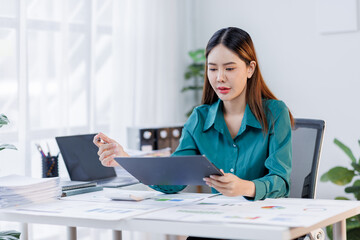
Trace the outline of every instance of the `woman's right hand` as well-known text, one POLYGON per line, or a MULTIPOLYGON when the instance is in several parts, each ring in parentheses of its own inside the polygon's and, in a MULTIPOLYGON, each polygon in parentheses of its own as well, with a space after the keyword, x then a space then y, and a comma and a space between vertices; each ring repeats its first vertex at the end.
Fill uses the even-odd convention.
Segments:
POLYGON ((103 166, 109 167, 113 167, 120 166, 114 159, 116 157, 129 157, 129 156, 124 150, 122 146, 114 140, 108 137, 104 134, 103 133, 99 133, 94 137, 93 142, 95 145, 99 147, 98 156, 99 154, 99 159, 101 162, 103 166))

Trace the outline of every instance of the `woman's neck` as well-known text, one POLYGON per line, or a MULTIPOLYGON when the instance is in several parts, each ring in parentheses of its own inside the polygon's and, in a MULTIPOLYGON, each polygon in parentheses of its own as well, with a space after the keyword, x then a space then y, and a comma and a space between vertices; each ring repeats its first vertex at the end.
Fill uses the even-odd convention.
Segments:
POLYGON ((245 92, 242 94, 237 98, 230 101, 223 101, 223 105, 224 107, 223 111, 225 115, 243 115, 245 111, 246 107, 246 105, 245 92))

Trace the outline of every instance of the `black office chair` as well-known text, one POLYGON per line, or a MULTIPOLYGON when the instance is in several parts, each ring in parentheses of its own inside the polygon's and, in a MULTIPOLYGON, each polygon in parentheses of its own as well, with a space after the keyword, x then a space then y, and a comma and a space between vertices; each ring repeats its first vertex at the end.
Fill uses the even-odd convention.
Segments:
POLYGON ((322 142, 324 133, 325 123, 323 120, 306 119, 295 119, 295 126, 292 132, 292 146, 293 150, 292 169, 291 177, 290 198, 315 198, 318 171, 322 142))
MULTIPOLYGON (((293 151, 291 179, 290 194, 289 198, 308 198, 315 199, 319 162, 322 143, 324 133, 325 123, 323 120, 306 119, 295 119, 295 125, 292 131, 292 151, 293 151)), ((322 229, 317 229, 304 236, 297 238, 297 240, 316 239, 322 239, 326 236, 322 229)))

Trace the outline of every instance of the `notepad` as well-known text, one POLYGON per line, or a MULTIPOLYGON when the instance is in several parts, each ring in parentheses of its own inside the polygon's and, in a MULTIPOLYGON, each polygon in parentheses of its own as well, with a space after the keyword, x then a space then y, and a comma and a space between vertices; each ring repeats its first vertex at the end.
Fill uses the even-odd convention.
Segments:
POLYGON ((95 187, 97 185, 96 182, 77 181, 72 181, 62 180, 60 182, 60 186, 61 186, 63 191, 71 190, 76 189, 90 187, 95 187))
POLYGON ((151 198, 157 196, 161 195, 162 193, 150 191, 144 191, 124 190, 118 190, 120 191, 109 192, 105 194, 106 197, 112 199, 112 200, 125 201, 140 201, 151 198))
POLYGON ((62 197, 67 197, 80 194, 89 193, 89 192, 102 191, 103 189, 103 187, 101 186, 91 186, 89 187, 85 187, 74 189, 62 191, 62 197))

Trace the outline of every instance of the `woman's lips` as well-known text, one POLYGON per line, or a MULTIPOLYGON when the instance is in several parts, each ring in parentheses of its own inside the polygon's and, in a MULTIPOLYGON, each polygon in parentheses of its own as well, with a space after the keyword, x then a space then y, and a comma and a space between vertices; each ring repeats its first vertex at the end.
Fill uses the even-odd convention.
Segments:
POLYGON ((224 87, 219 87, 217 88, 220 93, 222 94, 226 94, 230 92, 230 88, 224 87))

